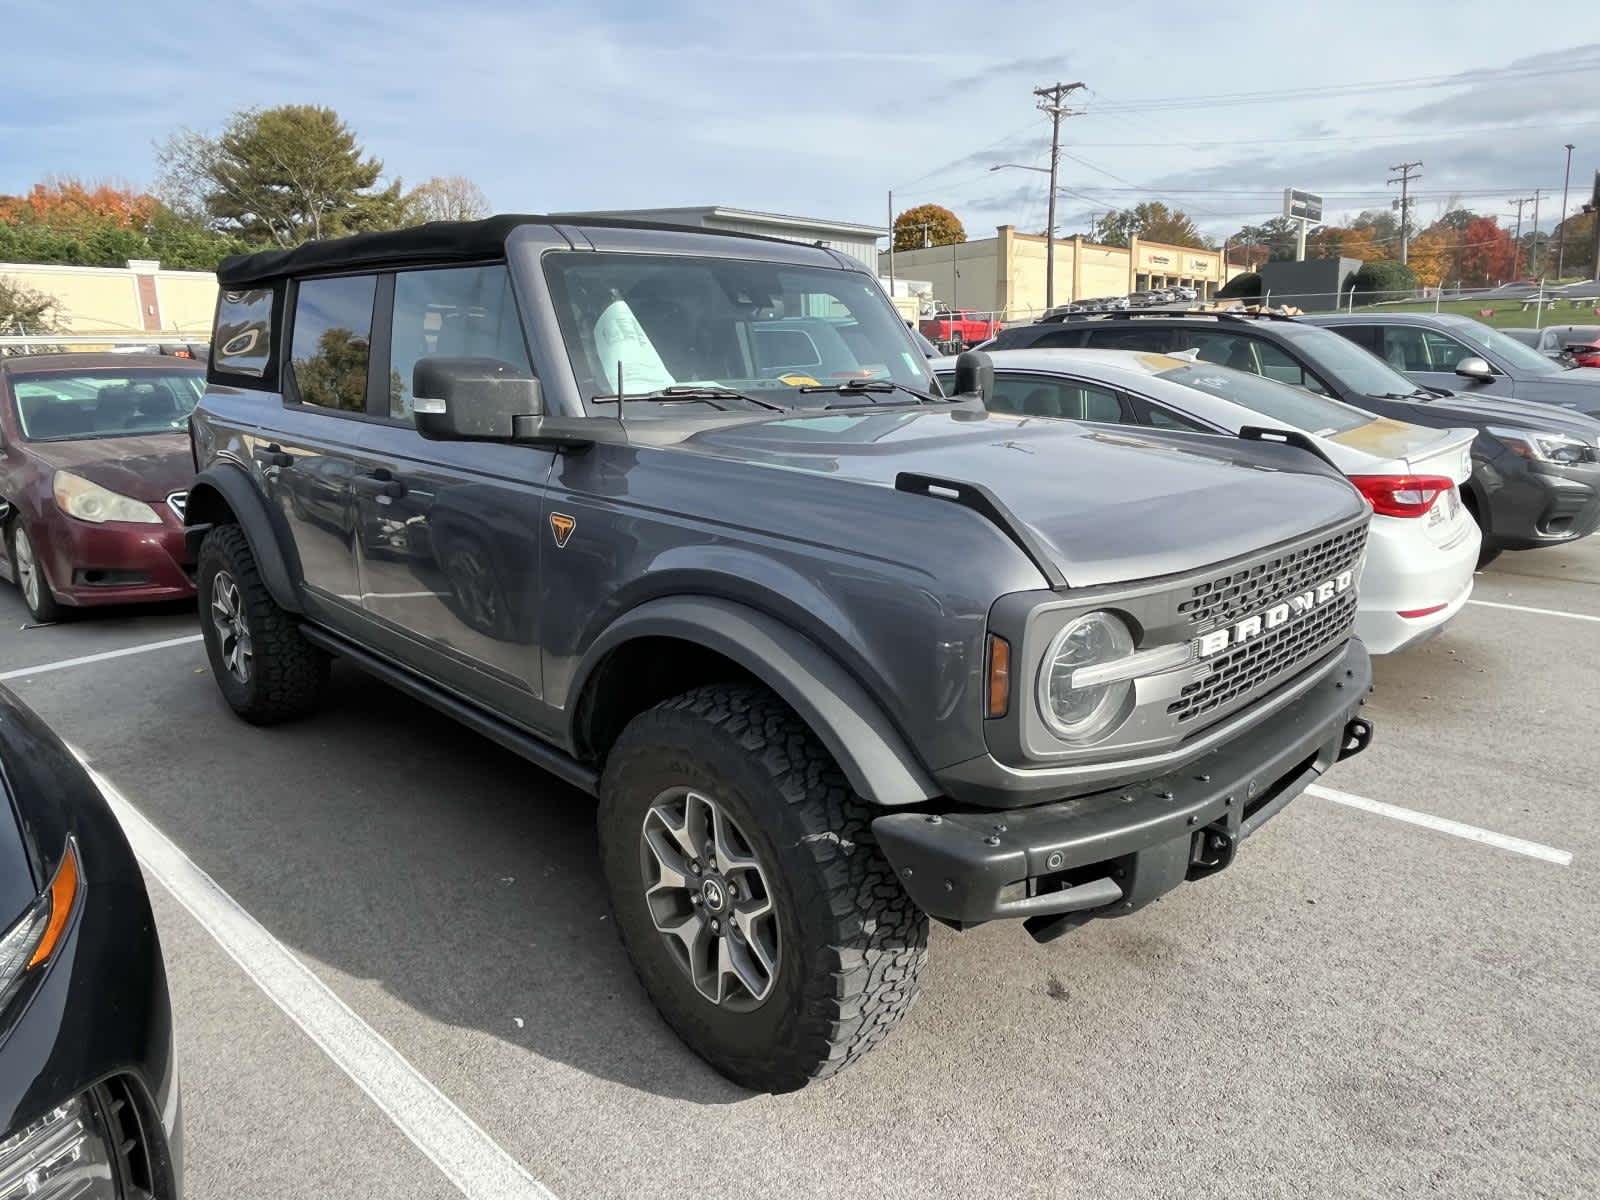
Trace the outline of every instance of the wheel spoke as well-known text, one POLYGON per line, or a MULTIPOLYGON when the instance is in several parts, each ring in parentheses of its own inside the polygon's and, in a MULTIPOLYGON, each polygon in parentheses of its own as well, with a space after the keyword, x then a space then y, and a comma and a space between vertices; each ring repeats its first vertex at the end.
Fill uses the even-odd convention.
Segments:
POLYGON ((652 895, 664 890, 688 888, 689 876, 686 863, 676 838, 671 836, 663 823, 658 828, 646 828, 644 840, 656 864, 658 875, 657 882, 647 889, 647 895, 652 895))
POLYGON ((730 938, 722 938, 719 943, 719 974, 722 979, 732 978, 738 982, 753 999, 762 999, 770 985, 770 977, 764 964, 759 965, 752 958, 748 944, 742 944, 730 938))

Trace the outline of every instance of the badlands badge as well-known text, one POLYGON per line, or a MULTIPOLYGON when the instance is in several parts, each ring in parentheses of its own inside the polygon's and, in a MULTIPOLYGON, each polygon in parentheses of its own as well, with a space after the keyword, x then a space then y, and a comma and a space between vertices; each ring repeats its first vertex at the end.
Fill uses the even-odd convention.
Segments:
POLYGON ((565 547, 575 527, 576 522, 574 517, 558 512, 551 512, 549 516, 549 522, 555 542, 558 548, 565 547))

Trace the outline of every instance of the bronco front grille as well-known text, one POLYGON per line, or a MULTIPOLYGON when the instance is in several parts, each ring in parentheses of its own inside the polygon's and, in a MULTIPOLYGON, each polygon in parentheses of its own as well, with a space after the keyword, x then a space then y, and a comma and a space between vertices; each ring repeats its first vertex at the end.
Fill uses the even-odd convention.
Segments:
POLYGON ((1364 524, 1194 586, 1191 596, 1177 604, 1198 634, 1246 617, 1357 566, 1365 545, 1368 527, 1364 524))
POLYGON ((1224 708, 1242 696, 1286 676, 1343 637, 1353 621, 1358 600, 1353 590, 1291 623, 1207 661, 1205 674, 1182 688, 1178 698, 1169 704, 1167 711, 1181 727, 1202 716, 1224 708))

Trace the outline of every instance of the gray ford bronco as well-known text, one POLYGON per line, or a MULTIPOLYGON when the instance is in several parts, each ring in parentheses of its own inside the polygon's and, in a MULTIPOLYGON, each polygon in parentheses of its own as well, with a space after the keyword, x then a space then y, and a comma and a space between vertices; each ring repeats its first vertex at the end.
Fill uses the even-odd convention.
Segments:
POLYGON ((315 708, 335 658, 374 674, 597 798, 600 854, 618 929, 646 990, 672 1029, 718 1070, 751 1089, 790 1090, 844 1067, 881 1041, 914 1001, 931 917, 957 929, 1014 917, 1042 942, 1094 917, 1121 916, 1231 863, 1241 842, 1372 732, 1357 710, 1370 686, 1369 656, 1350 635, 1369 512, 1349 483, 1310 453, 1261 430, 1236 440, 986 413, 984 355, 964 356, 948 398, 868 269, 823 246, 595 218, 501 217, 323 242, 224 262, 206 393, 191 422, 197 471, 186 508, 208 655, 223 696, 245 721, 270 724, 315 708))

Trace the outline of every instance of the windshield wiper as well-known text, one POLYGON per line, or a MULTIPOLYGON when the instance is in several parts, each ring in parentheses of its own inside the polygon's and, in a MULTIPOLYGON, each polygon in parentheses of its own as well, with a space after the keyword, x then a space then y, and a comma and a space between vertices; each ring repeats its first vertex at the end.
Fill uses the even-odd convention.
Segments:
MULTIPOLYGON (((742 393, 733 389, 710 385, 674 385, 648 392, 625 394, 620 399, 624 402, 703 401, 714 402, 727 399, 740 400, 771 411, 787 412, 783 406, 742 393)), ((616 394, 593 396, 590 402, 617 402, 619 398, 616 394)), ((729 406, 718 404, 718 408, 727 410, 729 406)))
POLYGON ((842 395, 873 393, 890 393, 901 390, 917 398, 920 403, 941 403, 942 398, 894 381, 866 379, 853 379, 836 384, 803 385, 797 389, 800 393, 831 393, 842 395))

